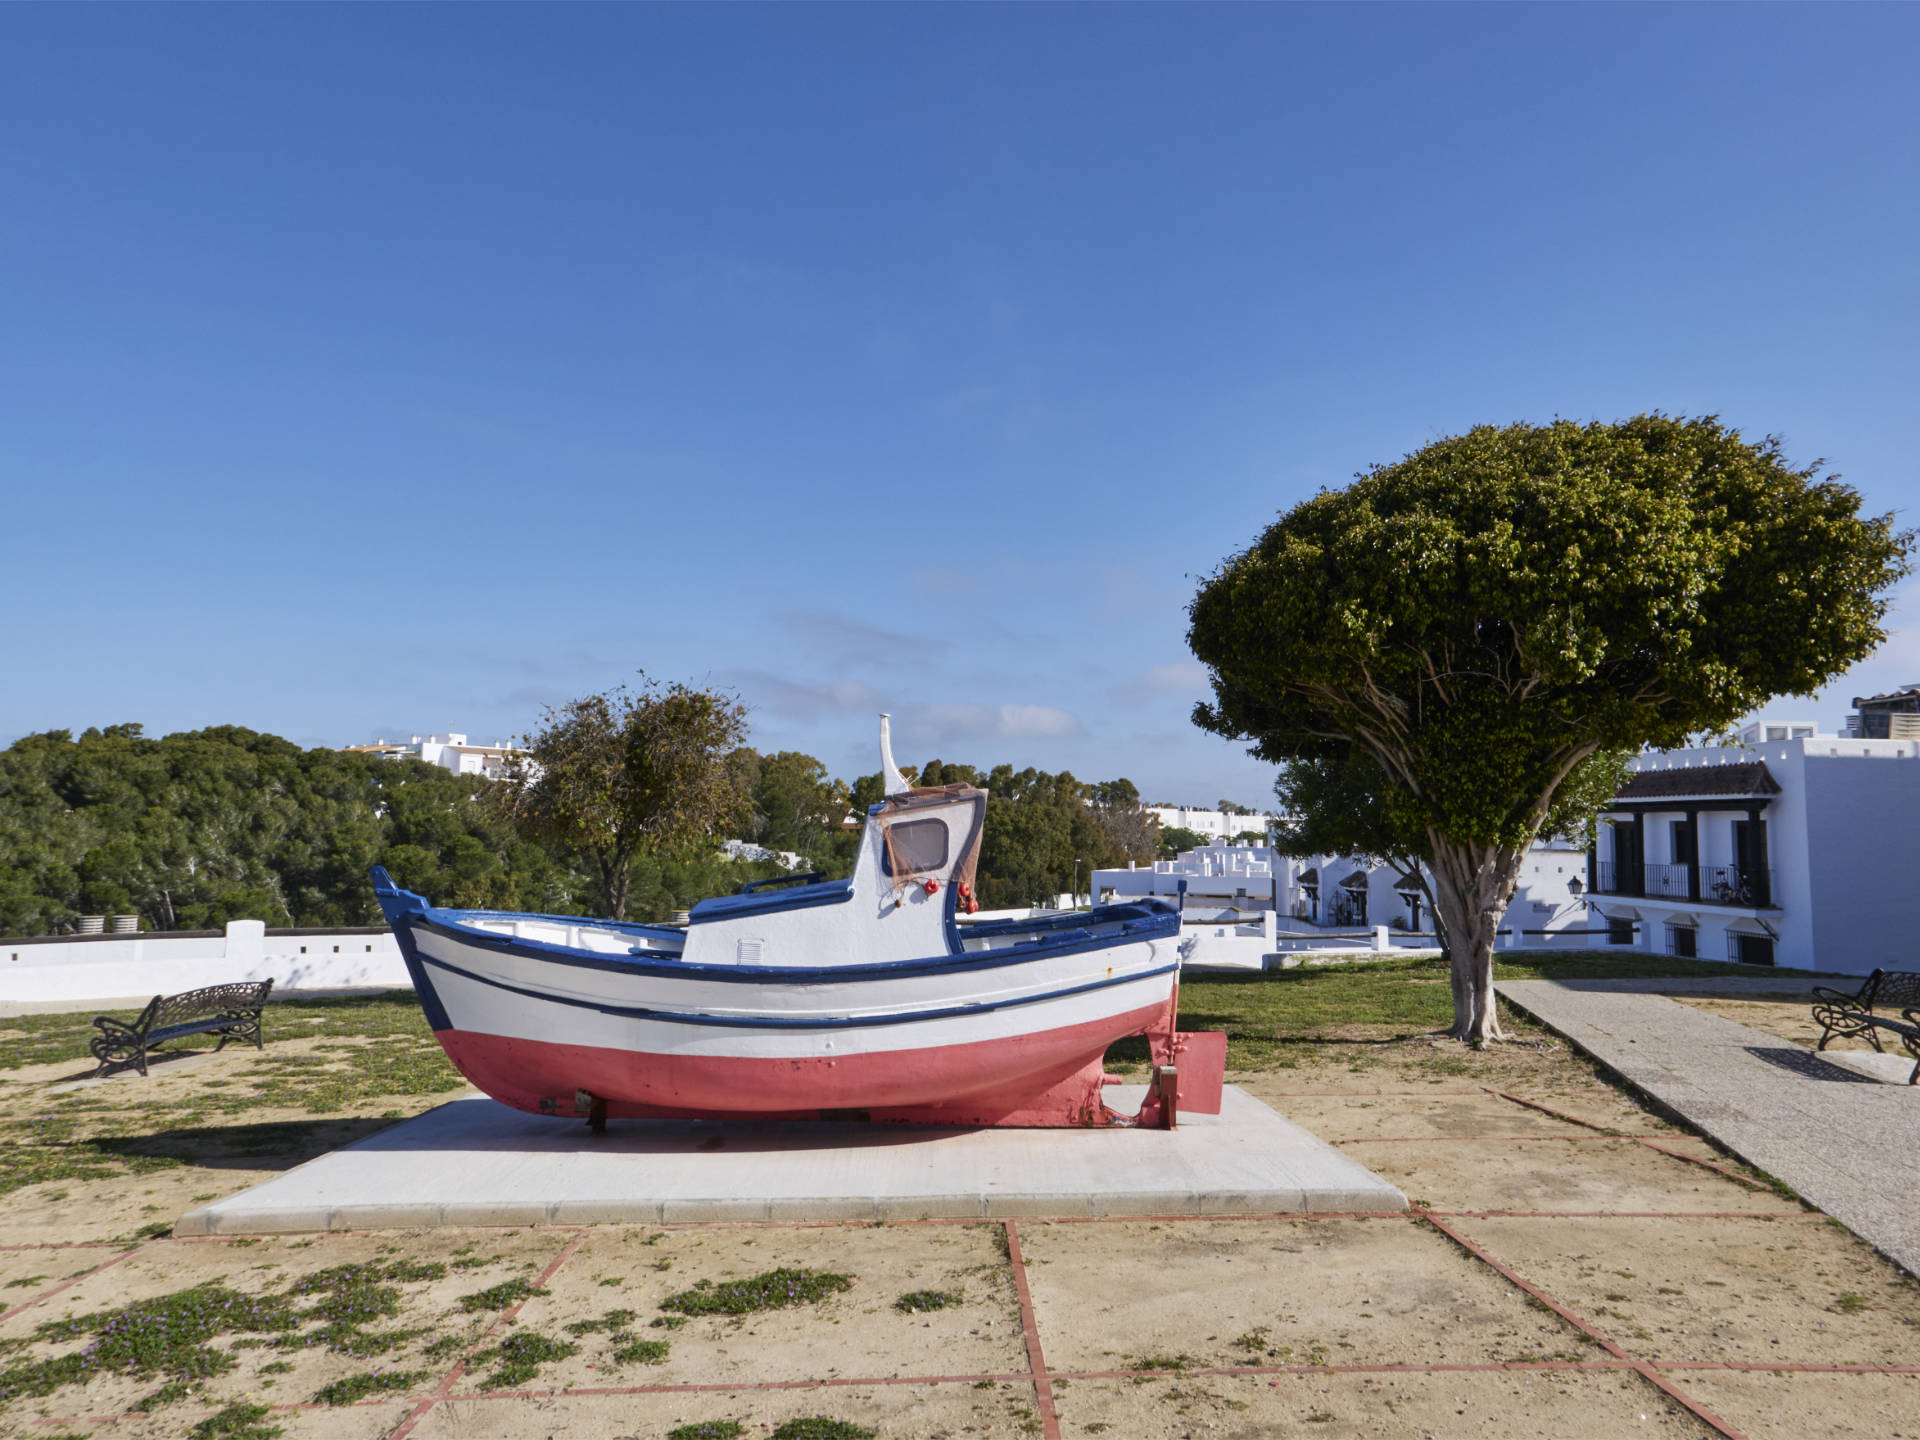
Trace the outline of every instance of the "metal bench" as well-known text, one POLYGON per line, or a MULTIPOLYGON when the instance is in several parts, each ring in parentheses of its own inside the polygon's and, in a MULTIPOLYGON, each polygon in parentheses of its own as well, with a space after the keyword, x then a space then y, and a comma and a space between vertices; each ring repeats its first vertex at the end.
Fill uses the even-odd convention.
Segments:
POLYGON ((219 1050, 230 1039, 250 1039, 262 1049, 261 1014, 274 981, 261 981, 212 986, 172 996, 156 995, 130 1024, 107 1016, 96 1017, 93 1023, 103 1032, 90 1042, 89 1049, 99 1063, 95 1076, 103 1075, 111 1065, 133 1062, 145 1077, 149 1052, 168 1041, 195 1034, 219 1034, 219 1050))
POLYGON ((1812 1008, 1812 1017, 1824 1029, 1817 1050, 1824 1050, 1831 1039, 1838 1037, 1866 1038, 1876 1052, 1886 1053, 1880 1039, 1881 1032, 1898 1037, 1901 1046, 1917 1061, 1909 1085, 1920 1083, 1920 973, 1876 969, 1857 992, 1851 993, 1817 986, 1812 993, 1821 1001, 1812 1008), (1894 1019, 1889 1012, 1900 1012, 1900 1019, 1894 1019))

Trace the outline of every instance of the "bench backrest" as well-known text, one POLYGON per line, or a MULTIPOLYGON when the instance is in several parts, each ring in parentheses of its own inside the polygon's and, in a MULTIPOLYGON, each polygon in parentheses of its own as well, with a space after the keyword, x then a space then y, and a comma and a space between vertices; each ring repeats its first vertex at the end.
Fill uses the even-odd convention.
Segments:
POLYGON ((171 996, 155 997, 141 1017, 145 1029, 159 1029, 204 1016, 259 1009, 264 1003, 274 981, 270 979, 262 982, 239 982, 207 987, 171 996))
POLYGON ((1875 972, 1862 998, 1868 1009, 1894 1012, 1920 1005, 1920 972, 1900 972, 1879 970, 1875 972))

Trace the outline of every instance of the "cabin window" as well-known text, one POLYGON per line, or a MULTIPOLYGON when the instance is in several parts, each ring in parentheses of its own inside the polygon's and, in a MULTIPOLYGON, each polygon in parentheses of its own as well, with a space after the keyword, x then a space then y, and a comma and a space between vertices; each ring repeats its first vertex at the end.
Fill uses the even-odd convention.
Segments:
POLYGON ((888 875, 909 875, 942 870, 949 859, 949 831, 944 819, 928 819, 896 822, 885 827, 882 860, 883 871, 888 875))

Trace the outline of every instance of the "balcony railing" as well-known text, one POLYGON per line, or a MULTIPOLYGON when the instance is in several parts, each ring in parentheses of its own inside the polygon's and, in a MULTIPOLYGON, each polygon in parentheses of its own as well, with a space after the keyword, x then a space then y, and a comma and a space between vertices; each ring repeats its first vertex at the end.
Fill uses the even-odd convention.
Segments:
POLYGON ((1690 894, 1690 866, 1683 864, 1651 864, 1644 866, 1645 884, 1644 895, 1667 898, 1687 898, 1690 894))
MULTIPOLYGON (((1595 894, 1618 896, 1638 896, 1683 900, 1691 897, 1690 872, 1694 867, 1683 864, 1643 865, 1637 878, 1633 868, 1608 861, 1595 862, 1595 894), (1635 877, 1641 882, 1637 889, 1630 885, 1635 877)), ((1699 866, 1698 897, 1699 903, 1755 907, 1772 904, 1772 871, 1735 865, 1699 866)))

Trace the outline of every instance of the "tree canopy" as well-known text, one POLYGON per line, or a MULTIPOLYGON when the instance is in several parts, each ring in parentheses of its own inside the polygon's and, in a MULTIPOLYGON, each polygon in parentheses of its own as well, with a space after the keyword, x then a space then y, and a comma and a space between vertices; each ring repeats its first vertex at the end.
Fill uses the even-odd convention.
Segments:
POLYGON ((1880 643, 1888 590, 1905 572, 1913 538, 1884 517, 1861 516, 1859 494, 1816 464, 1793 467, 1773 439, 1751 443, 1716 420, 1644 415, 1620 423, 1484 426, 1434 444, 1297 505, 1202 584, 1190 608, 1189 644, 1209 669, 1214 698, 1194 710, 1201 728, 1253 742, 1254 753, 1273 762, 1366 760, 1379 775, 1371 790, 1386 834, 1425 836, 1442 918, 1455 943, 1457 1031, 1473 1039, 1497 1033, 1490 993, 1492 933, 1518 878, 1520 856, 1545 824, 1562 789, 1593 756, 1681 745, 1693 734, 1721 729, 1776 694, 1811 694, 1880 643))
POLYGON ((727 695, 678 684, 644 683, 637 693, 621 687, 547 710, 542 728, 527 739, 527 755, 516 760, 498 795, 506 814, 522 832, 583 852, 596 862, 603 884, 608 916, 624 919, 633 858, 643 851, 656 856, 687 852, 692 846, 724 837, 749 807, 741 768, 727 762, 746 735, 745 708, 727 695))
MULTIPOLYGON (((438 905, 606 915, 611 891, 607 858, 557 833, 526 834, 508 822, 503 785, 421 763, 327 749, 304 749, 278 737, 229 726, 152 738, 130 723, 96 730, 29 735, 0 753, 0 933, 28 935, 68 931, 80 914, 137 914, 147 930, 211 928, 244 916, 277 925, 374 925, 382 919, 366 873, 375 862, 438 905)), ((935 760, 924 767, 927 784, 970 779, 994 788, 977 887, 985 905, 1025 905, 1068 890, 1075 870, 1153 858, 1154 830, 1127 780, 1085 786, 1070 776, 1001 766, 985 771, 935 760)), ((841 822, 882 798, 878 772, 844 783, 811 755, 736 747, 718 759, 732 789, 751 801, 716 833, 802 854, 806 866, 837 877, 850 874, 861 835, 841 822)), ((783 872, 778 863, 729 861, 715 846, 692 843, 634 850, 624 866, 626 912, 659 922, 699 900, 783 872)))

